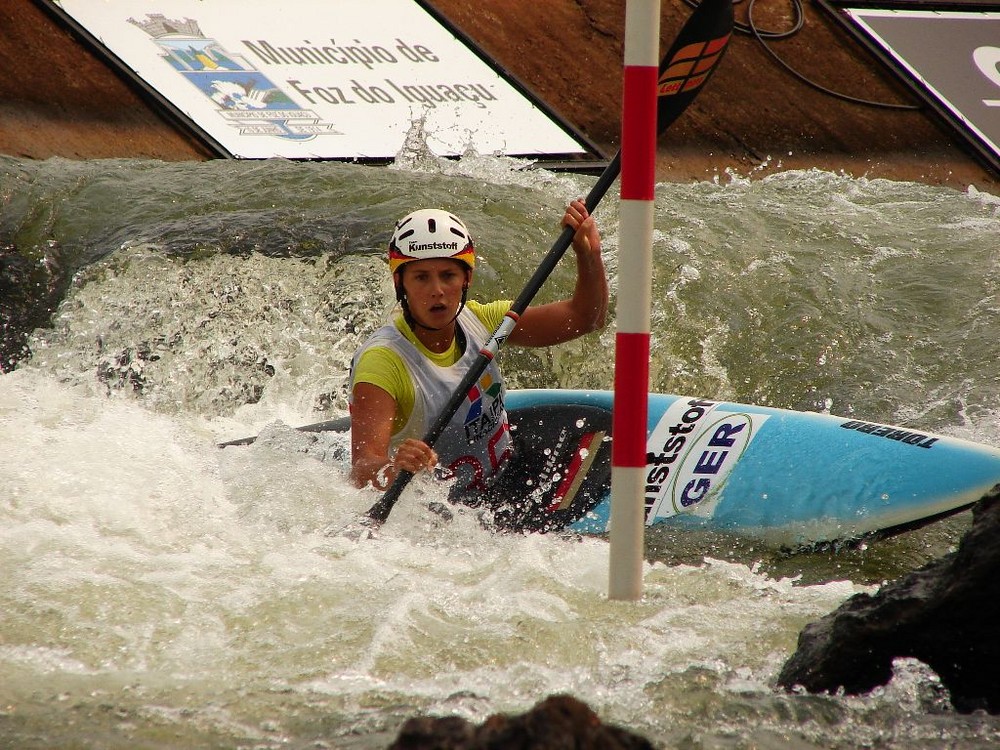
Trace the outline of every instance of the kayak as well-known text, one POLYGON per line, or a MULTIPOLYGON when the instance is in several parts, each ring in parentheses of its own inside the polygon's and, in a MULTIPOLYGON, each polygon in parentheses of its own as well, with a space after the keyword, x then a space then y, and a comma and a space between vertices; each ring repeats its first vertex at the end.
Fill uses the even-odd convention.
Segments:
MULTIPOLYGON (((1000 449, 919 430, 830 415, 667 394, 649 394, 644 501, 646 524, 725 533, 794 548, 888 534, 919 526, 970 507, 1000 481, 1000 449)), ((452 491, 451 501, 487 508, 494 529, 523 532, 570 532, 596 536, 608 533, 611 503, 612 392, 603 390, 511 389, 505 399, 516 453, 487 496, 452 491)), ((313 432, 350 430, 349 417, 297 428, 313 432)), ((254 441, 252 437, 221 444, 240 445, 254 441)))
MULTIPOLYGON (((647 467, 644 500, 647 525, 666 525, 728 533, 793 547, 861 538, 876 533, 907 529, 968 508, 1000 481, 1000 449, 972 442, 911 429, 830 415, 664 394, 651 394, 648 402, 647 467)), ((602 476, 589 479, 603 490, 580 504, 562 526, 584 534, 607 533, 610 513, 610 413, 614 394, 609 391, 559 390, 510 390, 506 404, 512 415, 558 404, 570 414, 576 406, 608 415, 604 421, 591 426, 569 416, 561 430, 575 430, 589 446, 588 431, 608 429, 600 448, 609 455, 594 458, 589 468, 602 476)), ((572 461, 559 482, 564 486, 573 470, 572 461)), ((544 427, 555 440, 555 423, 544 427)))

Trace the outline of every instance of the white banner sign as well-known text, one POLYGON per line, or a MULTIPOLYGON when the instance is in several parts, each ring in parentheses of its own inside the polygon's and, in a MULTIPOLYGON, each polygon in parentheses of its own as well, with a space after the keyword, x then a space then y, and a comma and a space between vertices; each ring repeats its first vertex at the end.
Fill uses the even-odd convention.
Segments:
POLYGON ((524 156, 582 155, 590 151, 569 129, 493 68, 414 0, 92 0, 54 0, 56 5, 143 82, 231 155, 242 158, 391 159, 399 152, 410 129, 421 124, 430 150, 443 157, 470 152, 524 156))

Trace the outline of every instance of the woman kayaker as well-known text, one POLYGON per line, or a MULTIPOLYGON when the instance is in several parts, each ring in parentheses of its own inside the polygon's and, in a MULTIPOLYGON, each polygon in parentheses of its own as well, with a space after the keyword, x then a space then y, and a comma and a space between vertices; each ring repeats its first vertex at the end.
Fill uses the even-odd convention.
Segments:
MULTIPOLYGON (((492 361, 432 448, 422 440, 511 306, 510 300, 482 304, 467 297, 475 269, 475 247, 466 225, 457 217, 442 209, 419 209, 398 221, 389 244, 388 260, 400 309, 391 322, 377 330, 359 349, 353 358, 350 387, 352 430, 352 478, 356 485, 386 489, 400 469, 414 473, 439 467, 455 475, 457 487, 486 490, 513 451, 504 403, 505 385, 496 361, 492 361)), ((526 308, 505 343, 538 347, 562 343, 604 327, 608 303, 608 285, 597 224, 582 200, 573 200, 566 209, 561 224, 575 229, 572 242, 578 275, 571 298, 526 308)))

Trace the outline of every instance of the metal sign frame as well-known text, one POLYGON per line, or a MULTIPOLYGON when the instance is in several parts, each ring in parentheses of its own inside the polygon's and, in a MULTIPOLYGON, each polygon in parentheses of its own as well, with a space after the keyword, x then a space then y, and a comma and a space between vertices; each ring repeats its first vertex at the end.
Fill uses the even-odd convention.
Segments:
POLYGON ((837 21, 911 88, 943 121, 957 132, 968 147, 993 172, 1000 175, 1000 2, 977 0, 945 2, 926 0, 815 0, 837 21))

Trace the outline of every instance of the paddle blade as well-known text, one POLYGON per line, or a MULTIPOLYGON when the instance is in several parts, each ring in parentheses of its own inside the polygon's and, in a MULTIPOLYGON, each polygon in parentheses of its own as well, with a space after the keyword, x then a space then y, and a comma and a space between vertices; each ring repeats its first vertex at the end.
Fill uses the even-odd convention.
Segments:
MULTIPOLYGON (((301 426, 294 428, 298 431, 303 432, 346 432, 350 430, 350 416, 345 416, 339 418, 301 426)), ((255 435, 218 443, 217 447, 222 448, 234 446, 240 446, 249 445, 255 442, 259 436, 255 435)))
POLYGON ((733 13, 732 0, 703 0, 684 26, 660 65, 658 79, 657 132, 662 133, 687 107, 717 68, 727 47, 733 28, 733 13))

